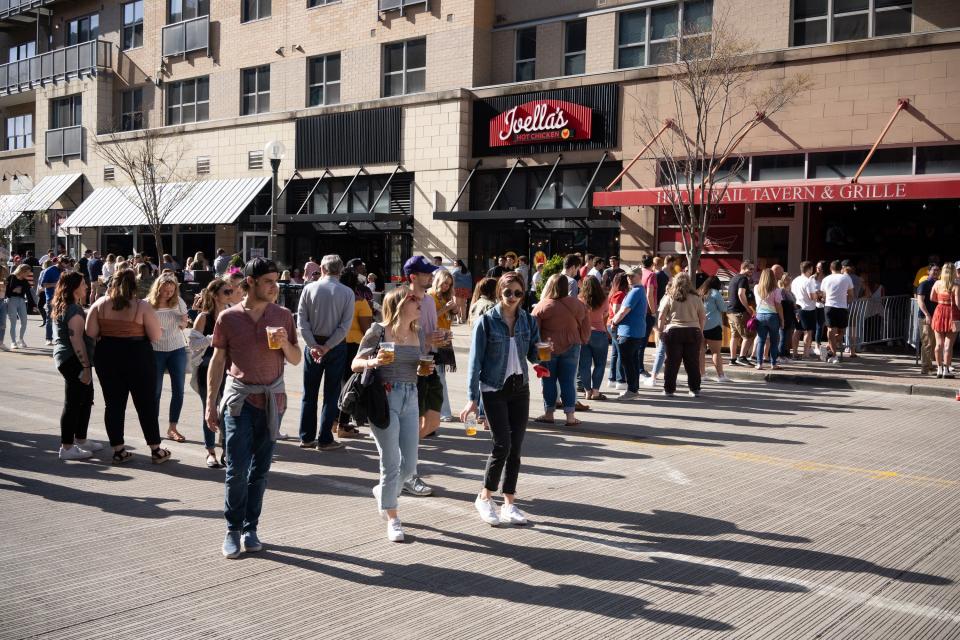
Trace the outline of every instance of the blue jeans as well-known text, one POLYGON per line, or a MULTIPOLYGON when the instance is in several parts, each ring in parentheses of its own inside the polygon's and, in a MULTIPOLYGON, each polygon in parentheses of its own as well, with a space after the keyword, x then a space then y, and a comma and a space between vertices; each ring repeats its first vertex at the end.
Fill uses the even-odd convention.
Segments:
MULTIPOLYGON (((0 343, 2 343, 5 337, 6 329, 7 307, 7 298, 0 298, 0 343)), ((11 339, 16 339, 12 334, 11 339)))
POLYGON ((413 383, 395 383, 387 395, 390 414, 389 426, 384 429, 373 427, 371 431, 380 454, 380 510, 397 509, 397 501, 404 482, 416 475, 419 438, 419 410, 417 384, 413 383))
POLYGON ((266 411, 244 403, 239 416, 233 417, 227 412, 224 417, 225 439, 227 451, 226 460, 225 499, 224 513, 228 531, 236 532, 256 531, 273 454, 274 444, 270 437, 266 411))
POLYGON ((54 322, 51 317, 52 311, 52 300, 48 299, 45 303, 46 313, 46 323, 44 327, 45 331, 45 338, 48 342, 53 340, 53 326, 54 322))
POLYGON ((666 358, 666 349, 662 334, 661 334, 659 343, 657 345, 653 365, 653 369, 651 373, 651 377, 655 378, 664 366, 666 358))
POLYGON ((609 343, 608 342, 608 334, 604 331, 592 330, 589 343, 581 345, 579 363, 579 378, 584 389, 598 390, 601 388, 609 343), (591 375, 591 364, 594 366, 591 375))
POLYGON ((178 423, 183 404, 185 375, 187 362, 186 348, 182 348, 169 352, 154 351, 156 366, 156 405, 159 411, 161 394, 163 386, 164 373, 169 371, 171 383, 171 395, 169 407, 169 423, 178 423))
POLYGON ((442 404, 440 414, 441 418, 447 418, 452 417, 452 412, 450 404, 446 376, 446 367, 440 366, 437 370, 442 386, 442 404))
POLYGON ((557 398, 557 386, 559 382, 564 414, 575 411, 576 397, 576 377, 580 354, 580 345, 574 344, 565 352, 558 354, 554 353, 550 361, 545 364, 550 372, 550 376, 541 378, 543 390, 545 412, 554 412, 557 398))
POLYGON ((647 348, 649 337, 656 323, 656 316, 648 314, 645 319, 645 330, 643 338, 638 347, 637 357, 638 361, 638 372, 645 373, 645 364, 644 360, 645 350, 647 348))
POLYGON ((317 417, 318 409, 318 396, 322 381, 323 385, 323 404, 320 416, 319 445, 327 445, 334 441, 332 425, 339 415, 338 400, 342 386, 344 369, 347 365, 347 344, 342 342, 325 354, 319 363, 315 362, 306 346, 304 350, 303 379, 304 388, 301 406, 301 415, 299 431, 300 442, 311 442, 317 439, 318 423, 317 417))
POLYGON ((615 336, 610 345, 609 377, 608 378, 610 382, 625 383, 626 381, 625 375, 620 354, 620 348, 615 336))
POLYGON ((779 345, 779 334, 780 326, 779 315, 774 313, 759 313, 756 315, 758 326, 757 331, 758 333, 756 351, 755 355, 757 363, 762 363, 764 350, 768 337, 770 341, 770 357, 773 365, 777 364, 779 345))
POLYGON ((27 323, 28 317, 26 299, 19 297, 12 297, 7 300, 8 304, 7 313, 10 323, 10 340, 22 342, 24 338, 27 327, 27 323), (20 329, 18 335, 17 328, 17 321, 20 320, 20 329))

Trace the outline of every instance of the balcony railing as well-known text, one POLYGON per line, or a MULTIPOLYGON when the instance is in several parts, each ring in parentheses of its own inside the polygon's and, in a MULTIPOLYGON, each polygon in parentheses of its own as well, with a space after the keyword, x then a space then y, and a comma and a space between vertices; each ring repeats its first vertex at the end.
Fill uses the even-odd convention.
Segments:
POLYGON ((45 133, 45 156, 47 163, 56 160, 63 160, 70 157, 82 157, 84 128, 78 125, 56 129, 48 129, 45 133))
POLYGON ((425 9, 429 11, 429 0, 378 0, 378 8, 380 12, 385 12, 395 10, 399 10, 402 16, 405 9, 417 5, 424 5, 425 9))
POLYGON ((0 0, 0 18, 6 18, 27 11, 31 10, 50 4, 58 0, 0 0))
POLYGON ((44 53, 22 60, 0 65, 0 96, 13 94, 30 90, 34 87, 65 80, 70 78, 96 74, 97 69, 112 69, 112 46, 110 42, 97 40, 70 46, 44 53))
POLYGON ((210 19, 208 15, 195 18, 164 26, 162 30, 162 56, 169 57, 180 55, 199 50, 206 50, 209 56, 210 24, 210 19))

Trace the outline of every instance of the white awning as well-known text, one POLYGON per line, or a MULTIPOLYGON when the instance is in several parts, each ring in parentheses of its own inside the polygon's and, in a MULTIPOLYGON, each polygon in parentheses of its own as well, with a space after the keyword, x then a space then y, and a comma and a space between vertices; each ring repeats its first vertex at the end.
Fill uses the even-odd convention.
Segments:
POLYGON ((18 194, 16 195, 4 195, 0 196, 0 229, 8 229, 24 212, 23 205, 28 194, 18 194))
MULTIPOLYGON (((194 183, 171 183, 164 186, 160 194, 161 203, 165 193, 176 194, 182 189, 188 189, 187 194, 176 204, 163 221, 164 225, 232 224, 269 181, 269 177, 198 181, 194 183)), ((90 227, 135 226, 148 224, 138 203, 138 199, 134 186, 97 188, 66 220, 61 227, 73 229, 90 227)))
POLYGON ((63 196, 65 192, 73 186, 78 179, 82 178, 82 173, 72 173, 46 176, 39 181, 27 195, 23 210, 32 212, 48 210, 63 196))

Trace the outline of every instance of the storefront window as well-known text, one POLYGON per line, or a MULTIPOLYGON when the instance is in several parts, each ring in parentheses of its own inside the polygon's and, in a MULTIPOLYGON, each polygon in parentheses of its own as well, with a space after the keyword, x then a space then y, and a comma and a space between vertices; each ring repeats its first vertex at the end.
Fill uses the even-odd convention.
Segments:
POLYGON ((918 174, 960 173, 960 145, 944 145, 946 146, 921 147, 917 149, 917 161, 916 170, 918 174))
POLYGON ((752 180, 762 181, 769 180, 780 180, 803 179, 805 163, 803 154, 786 154, 782 155, 755 156, 752 161, 752 180))
MULTIPOLYGON (((813 179, 822 178, 849 178, 854 176, 866 157, 867 150, 818 153, 810 154, 809 159, 810 173, 809 177, 813 179)), ((895 149, 881 149, 876 152, 864 171, 862 175, 867 176, 906 175, 912 174, 912 148, 897 148, 895 149)))

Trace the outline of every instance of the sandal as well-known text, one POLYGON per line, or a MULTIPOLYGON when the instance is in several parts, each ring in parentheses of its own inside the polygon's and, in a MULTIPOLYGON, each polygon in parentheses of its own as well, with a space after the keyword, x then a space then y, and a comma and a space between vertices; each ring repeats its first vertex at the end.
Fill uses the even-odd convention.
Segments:
POLYGON ((555 425, 555 420, 546 418, 545 416, 541 415, 533 420, 533 422, 537 423, 555 425))
POLYGON ((582 424, 582 423, 579 419, 575 419, 572 421, 568 421, 564 423, 564 426, 578 426, 582 424))
POLYGON ((592 400, 605 401, 609 398, 604 394, 599 392, 591 398, 592 400))
POLYGON ((171 452, 167 449, 161 448, 163 447, 159 447, 151 450, 151 459, 154 464, 161 464, 169 460, 171 456, 171 452))
POLYGON ((186 442, 186 438, 176 430, 168 430, 167 434, 167 438, 172 441, 180 443, 186 442))
POLYGON ((122 449, 118 451, 114 451, 112 458, 112 464, 122 464, 130 460, 133 456, 132 452, 126 449, 122 449))
POLYGON ((206 466, 211 469, 220 468, 220 464, 215 454, 208 453, 206 457, 206 466))
POLYGON ((575 409, 578 411, 588 411, 590 410, 590 406, 583 403, 579 401, 577 401, 575 405, 575 409))
POLYGON ((337 434, 339 438, 350 438, 357 439, 364 438, 366 435, 359 431, 359 429, 341 426, 337 429, 337 434))

